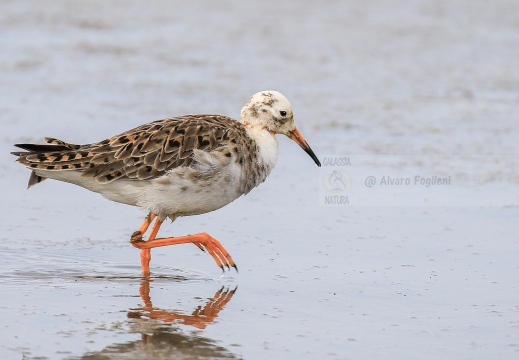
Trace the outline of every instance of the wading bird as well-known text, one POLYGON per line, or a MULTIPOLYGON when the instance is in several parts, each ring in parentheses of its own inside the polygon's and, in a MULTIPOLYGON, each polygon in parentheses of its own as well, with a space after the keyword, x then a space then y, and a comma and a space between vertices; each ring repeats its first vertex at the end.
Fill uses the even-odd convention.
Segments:
POLYGON ((262 91, 253 95, 241 111, 241 121, 219 115, 187 115, 151 122, 99 142, 83 145, 75 145, 53 138, 45 138, 46 144, 16 144, 22 151, 12 152, 18 157, 17 161, 32 170, 28 184, 29 188, 47 178, 71 183, 101 194, 107 199, 145 209, 149 212, 139 229, 132 234, 130 241, 134 247, 141 249, 141 266, 144 275, 150 275, 151 248, 186 243, 193 243, 210 254, 221 268, 237 266, 227 251, 216 239, 205 233, 175 237, 157 238, 157 234, 163 221, 168 217, 173 221, 179 217, 201 214, 216 210, 230 203, 242 195, 246 194, 265 180, 275 166, 278 155, 278 144, 275 134, 283 134, 292 139, 320 166, 320 162, 295 125, 292 108, 287 98, 277 91, 262 91), (147 240, 142 237, 154 219, 155 221, 147 240))

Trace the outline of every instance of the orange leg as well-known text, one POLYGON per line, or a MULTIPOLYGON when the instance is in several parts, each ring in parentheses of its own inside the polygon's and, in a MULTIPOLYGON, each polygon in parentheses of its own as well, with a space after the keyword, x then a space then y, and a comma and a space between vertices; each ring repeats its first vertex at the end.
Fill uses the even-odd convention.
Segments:
POLYGON ((138 231, 142 234, 146 232, 149 226, 154 219, 155 219, 156 215, 150 212, 146 217, 144 221, 141 225, 137 231, 138 231))
POLYGON ((162 223, 158 218, 153 226, 147 241, 142 240, 142 229, 146 230, 155 216, 151 212, 147 219, 141 226, 138 231, 133 234, 130 241, 134 247, 141 249, 141 261, 142 271, 144 276, 149 276, 150 273, 149 264, 151 257, 150 248, 189 243, 193 243, 201 249, 208 252, 213 258, 219 267, 223 270, 226 265, 228 269, 231 266, 238 270, 232 258, 224 247, 215 239, 206 233, 166 238, 155 239, 162 223))
MULTIPOLYGON (((147 230, 152 221, 155 219, 156 215, 150 212, 146 217, 144 221, 136 232, 133 233, 131 237, 131 242, 138 241, 142 241, 142 236, 147 230)), ((148 249, 143 249, 140 254, 141 264, 143 276, 150 276, 149 264, 151 259, 151 251, 148 249)))

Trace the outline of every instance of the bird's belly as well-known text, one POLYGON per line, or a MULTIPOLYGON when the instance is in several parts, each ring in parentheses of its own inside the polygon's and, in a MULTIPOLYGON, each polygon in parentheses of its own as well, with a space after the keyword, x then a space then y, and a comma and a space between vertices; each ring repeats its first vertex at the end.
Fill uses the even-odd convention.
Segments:
POLYGON ((152 199, 158 194, 151 194, 151 198, 147 199, 139 205, 155 213, 170 216, 185 216, 202 214, 216 210, 230 203, 241 195, 228 187, 222 186, 225 184, 212 183, 214 184, 203 186, 192 185, 188 186, 181 186, 175 185, 161 192, 158 199, 152 199))
POLYGON ((216 210, 228 204, 238 198, 241 194, 238 192, 236 187, 232 187, 220 181, 214 181, 210 183, 201 185, 193 184, 187 184, 183 181, 166 182, 168 179, 151 180, 145 187, 142 182, 130 181, 127 180, 119 183, 121 191, 99 191, 102 195, 111 200, 143 208, 148 210, 162 217, 173 217, 186 216, 202 214, 216 210))
POLYGON ((240 172, 230 166, 218 169, 215 173, 198 171, 194 169, 180 169, 162 177, 151 181, 138 196, 138 206, 145 208, 158 215, 173 217, 195 215, 206 213, 216 210, 230 203, 243 194, 239 190, 240 172))

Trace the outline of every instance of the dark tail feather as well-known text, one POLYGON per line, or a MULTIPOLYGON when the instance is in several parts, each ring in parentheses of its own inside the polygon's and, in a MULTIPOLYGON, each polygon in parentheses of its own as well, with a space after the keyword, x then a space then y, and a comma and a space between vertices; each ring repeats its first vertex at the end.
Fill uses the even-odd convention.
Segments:
MULTIPOLYGON (((15 144, 16 147, 32 152, 38 153, 42 152, 46 152, 63 151, 70 150, 70 148, 62 145, 58 145, 36 144, 15 144)), ((11 154, 19 156, 24 153, 22 152, 12 152, 11 154)))
MULTIPOLYGON (((15 144, 14 146, 18 147, 25 150, 36 153, 49 152, 64 151, 71 150, 75 150, 79 149, 82 145, 70 144, 58 139, 49 137, 45 137, 44 140, 47 144, 15 144)), ((21 152, 14 152, 11 154, 19 156, 25 153, 21 152)))
POLYGON ((39 183, 46 179, 47 178, 38 175, 33 171, 32 171, 29 179, 27 188, 29 189, 30 187, 39 183))

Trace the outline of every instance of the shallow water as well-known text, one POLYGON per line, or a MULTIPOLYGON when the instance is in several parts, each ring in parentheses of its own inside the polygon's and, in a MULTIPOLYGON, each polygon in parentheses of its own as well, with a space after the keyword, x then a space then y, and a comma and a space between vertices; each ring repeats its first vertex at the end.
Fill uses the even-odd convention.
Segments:
POLYGON ((240 4, 233 2, 154 2, 154 6, 128 1, 67 2, 5 1, 0 5, 0 123, 0 181, 3 203, 0 242, 3 257, 0 284, 0 359, 188 359, 211 358, 276 359, 419 358, 516 358, 519 350, 518 191, 519 38, 518 5, 516 1, 424 1, 324 2, 259 2, 240 4), (276 88, 291 100, 300 130, 319 157, 348 157, 353 164, 339 168, 353 180, 346 185, 350 205, 322 205, 323 182, 329 167, 318 169, 307 155, 287 139, 281 139, 278 165, 264 185, 217 212, 164 224, 160 234, 184 234, 206 231, 222 242, 236 261, 240 271, 221 273, 210 256, 189 245, 152 250, 151 279, 140 278, 139 252, 128 244, 130 234, 140 225, 145 213, 67 184, 49 181, 25 191, 29 172, 13 162, 13 143, 36 141, 47 135, 78 143, 97 141, 148 121, 188 113, 220 113, 235 117, 252 92, 276 88), (452 176, 450 187, 358 187, 368 174, 377 177, 452 176))

